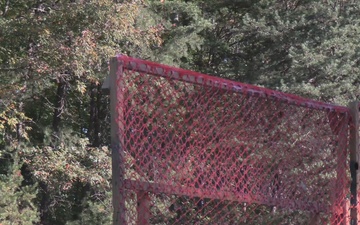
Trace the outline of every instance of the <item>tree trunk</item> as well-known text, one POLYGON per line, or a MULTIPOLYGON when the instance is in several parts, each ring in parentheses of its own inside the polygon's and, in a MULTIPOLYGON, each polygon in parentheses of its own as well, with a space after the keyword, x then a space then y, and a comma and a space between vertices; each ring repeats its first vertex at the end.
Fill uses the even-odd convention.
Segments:
POLYGON ((66 89, 66 85, 65 81, 60 81, 58 84, 57 88, 57 92, 55 98, 54 106, 53 123, 52 123, 54 139, 55 138, 59 140, 60 139, 59 135, 61 119, 61 114, 63 113, 65 106, 66 89))
POLYGON ((95 114, 94 127, 94 139, 93 146, 95 147, 99 147, 100 145, 100 116, 101 100, 101 85, 99 84, 97 84, 97 91, 96 108, 95 114))
POLYGON ((99 84, 92 83, 90 87, 90 117, 89 124, 88 137, 92 147, 99 147, 100 143, 100 117, 99 113, 101 108, 101 85, 99 84))
POLYGON ((49 211, 50 200, 47 186, 44 182, 39 182, 40 194, 40 224, 43 225, 48 225, 50 216, 49 211))
POLYGON ((53 122, 52 127, 53 125, 53 131, 57 134, 58 134, 60 130, 61 114, 63 113, 65 106, 66 85, 67 84, 63 81, 62 81, 58 83, 58 85, 55 98, 54 109, 54 113, 53 122))

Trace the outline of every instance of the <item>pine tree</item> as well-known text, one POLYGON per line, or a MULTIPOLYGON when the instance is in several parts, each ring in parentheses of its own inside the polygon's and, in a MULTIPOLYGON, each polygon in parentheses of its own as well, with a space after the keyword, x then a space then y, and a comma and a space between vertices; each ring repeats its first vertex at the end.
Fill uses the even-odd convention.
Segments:
POLYGON ((359 36, 358 0, 350 1, 333 0, 329 1, 274 1, 262 0, 220 1, 216 0, 134 1, 93 0, 79 1, 50 1, 21 0, 17 1, 0 1, 0 137, 0 213, 1 223, 25 223, 23 215, 40 224, 92 224, 107 224, 110 220, 110 176, 108 99, 100 91, 101 82, 108 72, 108 61, 110 56, 120 53, 196 70, 202 72, 299 94, 309 97, 342 104, 360 97, 360 79, 358 58, 359 36), (16 148, 20 142, 23 148, 16 148), (9 146, 14 150, 10 155, 9 146))
POLYGON ((204 42, 199 50, 193 52, 194 59, 192 66, 197 70, 241 81, 265 86, 271 88, 299 94, 304 96, 345 105, 351 101, 359 98, 359 86, 360 79, 358 71, 358 53, 359 43, 358 39, 359 23, 357 16, 359 12, 357 6, 360 1, 267 1, 215 1, 210 4, 206 1, 192 1, 198 3, 208 20, 215 22, 202 35, 204 42))
MULTIPOLYGON (((0 224, 7 225, 32 225, 40 220, 38 209, 35 203, 36 198, 37 194, 37 184, 26 184, 23 176, 21 172, 21 166, 22 166, 19 162, 19 158, 16 153, 12 153, 12 158, 4 157, 12 161, 10 166, 7 169, 6 173, 0 173, 0 224)), ((4 158, 2 158, 1 162, 5 162, 4 158)))
POLYGON ((211 22, 206 18, 205 18, 199 5, 193 1, 187 1, 178 0, 174 1, 151 1, 149 5, 149 15, 154 22, 159 25, 163 31, 161 37, 162 41, 161 45, 154 46, 153 50, 147 59, 171 65, 190 69, 193 61, 193 57, 192 52, 198 50, 204 41, 204 37, 200 34, 208 28, 212 26, 211 22))

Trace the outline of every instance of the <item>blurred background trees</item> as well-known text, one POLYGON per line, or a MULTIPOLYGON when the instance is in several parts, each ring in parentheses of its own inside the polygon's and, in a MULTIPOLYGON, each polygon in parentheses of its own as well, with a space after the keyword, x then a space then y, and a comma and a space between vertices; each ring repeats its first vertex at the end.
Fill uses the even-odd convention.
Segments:
POLYGON ((266 0, 117 0, 22 0, 16 1, 0 0, 0 224, 111 224, 111 176, 109 144, 109 121, 108 98, 101 93, 101 83, 108 73, 108 59, 119 53, 172 65, 297 94, 319 100, 345 105, 349 102, 360 98, 360 40, 360 0, 317 0, 313 1, 285 0, 270 1, 266 0))

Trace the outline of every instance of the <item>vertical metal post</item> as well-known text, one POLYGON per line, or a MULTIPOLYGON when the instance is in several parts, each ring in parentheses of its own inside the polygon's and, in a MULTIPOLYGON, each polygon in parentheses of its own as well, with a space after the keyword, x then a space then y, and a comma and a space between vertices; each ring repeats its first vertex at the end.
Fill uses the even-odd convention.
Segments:
POLYGON ((333 187, 334 189, 331 194, 332 210, 332 224, 348 225, 349 212, 348 205, 346 198, 347 188, 346 184, 347 182, 346 177, 347 171, 347 161, 348 153, 347 149, 348 137, 348 130, 349 117, 348 113, 329 112, 328 116, 329 120, 329 124, 333 134, 337 136, 336 153, 336 157, 337 161, 336 166, 336 180, 333 187))
POLYGON ((137 224, 140 225, 149 225, 150 219, 150 205, 151 201, 148 193, 144 191, 138 191, 137 194, 137 206, 138 220, 137 224))
POLYGON ((350 225, 359 225, 358 211, 357 213, 358 195, 359 187, 360 175, 358 167, 359 167, 359 156, 360 158, 359 151, 359 107, 360 101, 350 102, 349 107, 351 115, 350 132, 349 142, 350 160, 351 184, 350 190, 351 192, 351 197, 350 201, 351 205, 351 210, 350 214, 351 220, 350 225))
POLYGON ((124 158, 124 153, 123 149, 124 145, 124 141, 122 134, 124 127, 124 116, 123 101, 124 101, 122 93, 123 88, 124 85, 120 77, 123 76, 123 68, 121 62, 119 62, 117 58, 113 57, 110 61, 110 74, 104 82, 102 88, 104 93, 110 94, 110 102, 111 124, 111 143, 112 165, 112 187, 113 219, 113 225, 126 225, 125 206, 124 173, 125 175, 124 158))
POLYGON ((346 113, 341 115, 339 115, 337 124, 336 133, 338 134, 337 157, 337 175, 335 203, 340 203, 341 208, 336 209, 336 219, 338 220, 338 224, 347 225, 346 223, 348 215, 346 197, 346 184, 347 162, 348 152, 347 154, 348 132, 348 125, 349 117, 346 113))

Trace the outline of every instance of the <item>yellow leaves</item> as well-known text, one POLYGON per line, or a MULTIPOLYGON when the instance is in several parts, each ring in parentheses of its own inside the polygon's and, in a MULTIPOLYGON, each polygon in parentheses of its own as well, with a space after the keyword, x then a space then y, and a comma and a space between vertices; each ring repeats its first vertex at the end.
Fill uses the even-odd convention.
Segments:
POLYGON ((7 124, 11 127, 16 127, 16 124, 20 122, 19 121, 17 118, 10 118, 7 120, 7 124))
POLYGON ((108 153, 110 152, 109 148, 106 146, 102 146, 101 149, 103 152, 108 153))
MULTIPOLYGON (((99 63, 100 59, 99 52, 100 52, 97 46, 97 42, 95 34, 91 31, 87 29, 82 31, 82 35, 76 38, 75 43, 73 54, 77 60, 74 62, 76 69, 79 75, 80 74, 89 75, 93 69, 97 67, 99 63)), ((83 90, 80 86, 80 90, 83 94, 84 88, 83 90)))
POLYGON ((86 90, 86 85, 85 83, 81 81, 77 81, 76 84, 76 90, 80 92, 81 94, 85 94, 86 90))
POLYGON ((46 182, 49 186, 49 190, 63 191, 65 192, 72 188, 74 182, 82 182, 106 188, 110 186, 108 180, 111 176, 110 152, 106 151, 108 147, 98 148, 92 148, 88 147, 89 142, 87 138, 83 138, 75 137, 71 135, 63 134, 64 141, 65 145, 59 148, 48 146, 35 147, 23 155, 24 161, 25 161, 34 168, 34 176, 39 180, 46 182))
POLYGON ((13 57, 12 57, 9 59, 10 65, 15 65, 17 63, 18 59, 13 57))
POLYGON ((26 139, 28 141, 28 137, 27 130, 28 132, 31 128, 25 125, 24 121, 29 121, 30 119, 22 112, 18 111, 19 106, 14 103, 10 103, 9 105, 5 106, 1 112, 0 113, 0 133, 7 132, 13 132, 21 135, 21 137, 26 139))
MULTIPOLYGON (((164 28, 160 25, 155 25, 152 19, 148 21, 148 17, 142 16, 146 13, 144 5, 141 1, 127 1, 119 3, 115 3, 111 0, 91 0, 87 1, 77 1, 73 3, 59 3, 60 9, 46 16, 47 20, 42 22, 38 29, 39 38, 32 50, 36 52, 36 57, 31 57, 29 60, 33 70, 39 74, 46 76, 66 71, 70 71, 70 76, 74 75, 77 78, 81 77, 86 79, 97 76, 106 72, 106 61, 118 51, 125 52, 126 48, 137 49, 145 52, 154 45, 159 46, 162 44, 161 33, 164 28)), ((79 92, 85 94, 86 88, 80 83, 76 88, 79 92)))
POLYGON ((34 173, 33 173, 36 178, 44 180, 49 179, 47 178, 51 175, 50 174, 49 172, 41 171, 34 171, 34 173))
POLYGON ((45 28, 43 31, 44 38, 45 37, 49 37, 51 33, 49 29, 45 28))

